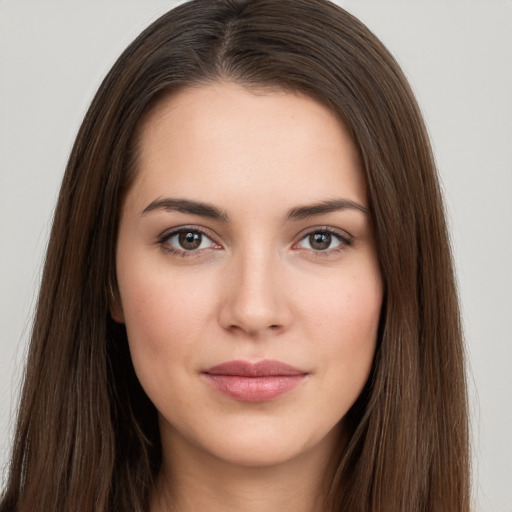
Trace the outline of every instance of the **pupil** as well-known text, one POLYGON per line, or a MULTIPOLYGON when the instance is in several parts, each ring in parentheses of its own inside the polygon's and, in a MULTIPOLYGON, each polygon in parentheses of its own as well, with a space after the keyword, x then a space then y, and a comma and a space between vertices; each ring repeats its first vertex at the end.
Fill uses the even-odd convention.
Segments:
POLYGON ((201 242, 201 234, 192 232, 183 232, 179 234, 179 242, 182 247, 187 250, 192 250, 196 249, 200 246, 201 242))
POLYGON ((317 250, 325 250, 330 246, 331 242, 331 235, 328 233, 315 233, 310 236, 310 241, 311 247, 317 250))

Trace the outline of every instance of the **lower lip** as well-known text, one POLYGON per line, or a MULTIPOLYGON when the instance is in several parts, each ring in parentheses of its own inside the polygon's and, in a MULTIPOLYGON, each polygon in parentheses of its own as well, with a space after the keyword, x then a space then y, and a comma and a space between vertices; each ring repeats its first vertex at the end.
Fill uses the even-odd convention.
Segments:
POLYGON ((206 380, 213 388, 230 397, 240 401, 253 402, 262 402, 274 399, 294 389, 306 378, 306 374, 274 376, 249 377, 234 375, 223 375, 205 374, 206 380))

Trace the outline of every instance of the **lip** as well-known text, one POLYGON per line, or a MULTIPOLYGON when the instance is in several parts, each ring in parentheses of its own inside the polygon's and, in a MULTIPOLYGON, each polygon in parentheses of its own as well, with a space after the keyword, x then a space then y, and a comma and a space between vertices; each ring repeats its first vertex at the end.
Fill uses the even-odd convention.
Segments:
POLYGON ((282 362, 273 360, 264 360, 253 363, 247 361, 237 360, 223 363, 214 366, 202 372, 208 384, 214 389, 236 400, 250 402, 262 402, 274 399, 296 388, 307 376, 308 372, 294 367, 282 362))

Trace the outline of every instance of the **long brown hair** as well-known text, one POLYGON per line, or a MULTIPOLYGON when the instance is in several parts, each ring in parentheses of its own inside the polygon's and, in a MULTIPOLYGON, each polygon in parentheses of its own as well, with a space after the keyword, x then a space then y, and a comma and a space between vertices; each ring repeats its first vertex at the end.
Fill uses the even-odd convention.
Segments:
POLYGON ((131 365, 124 326, 115 323, 108 312, 116 290, 115 247, 120 205, 136 169, 136 129, 143 115, 164 96, 184 87, 224 79, 252 87, 275 87, 304 93, 322 102, 342 118, 359 147, 365 169, 385 291, 378 344, 371 376, 362 394, 349 413, 350 438, 340 458, 325 510, 353 512, 467 512, 469 508, 469 471, 466 391, 458 306, 442 200, 427 134, 415 99, 397 63, 380 42, 361 22, 327 0, 194 0, 173 9, 148 27, 123 53, 104 80, 80 128, 64 177, 48 248, 27 365, 8 482, 0 504, 0 512, 51 511, 69 512, 148 511, 148 497, 160 466, 160 444, 156 410, 142 390, 131 365))

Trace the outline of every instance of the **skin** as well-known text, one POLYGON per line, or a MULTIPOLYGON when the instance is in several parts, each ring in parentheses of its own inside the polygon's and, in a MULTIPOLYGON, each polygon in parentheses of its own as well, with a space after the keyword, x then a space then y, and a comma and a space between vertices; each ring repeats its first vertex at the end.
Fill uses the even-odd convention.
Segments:
POLYGON ((118 304, 112 308, 113 318, 126 324, 132 358, 140 382, 158 410, 163 448, 163 467, 151 505, 153 511, 170 510, 168 502, 177 503, 180 511, 211 510, 255 512, 323 510, 321 504, 343 436, 343 417, 359 395, 369 375, 374 354, 382 297, 382 281, 368 208, 366 185, 357 148, 342 123, 325 107, 306 96, 289 92, 253 92, 233 83, 225 82, 185 89, 167 98, 145 118, 140 130, 140 151, 137 176, 125 199, 121 217, 117 250, 118 304), (233 399, 211 387, 202 372, 216 364, 234 360, 257 361, 274 359, 302 369, 307 375, 296 388, 271 400, 256 403, 233 399), (164 198, 206 202, 220 210, 228 220, 156 206, 164 198), (339 199, 348 200, 359 206, 290 219, 290 209, 339 199), (178 235, 169 233, 178 228, 203 231, 198 249, 184 250, 178 235), (309 235, 323 236, 324 246, 309 235))

